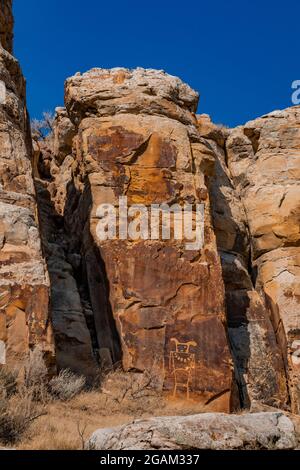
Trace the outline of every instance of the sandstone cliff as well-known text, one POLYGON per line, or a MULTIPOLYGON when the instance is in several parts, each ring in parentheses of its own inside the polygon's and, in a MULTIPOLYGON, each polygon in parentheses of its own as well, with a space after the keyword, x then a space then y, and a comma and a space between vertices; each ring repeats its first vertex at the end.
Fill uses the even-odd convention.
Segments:
MULTIPOLYGON (((32 150, 28 117, 26 109, 25 82, 18 63, 10 53, 0 46, 0 79, 4 85, 5 99, 0 105, 0 297, 0 364, 10 364, 23 361, 31 348, 38 344, 43 349, 49 365, 53 363, 54 353, 51 323, 48 315, 49 295, 49 281, 45 262, 42 253, 39 231, 35 190, 32 176, 31 159, 32 150)), ((4 46, 10 50, 12 46, 11 40, 12 36, 11 3, 1 1, 1 18, 1 40, 4 46)))
POLYGON ((299 413, 299 383, 299 349, 300 345, 299 300, 300 274, 299 261, 300 247, 300 107, 296 106, 285 110, 273 112, 232 131, 226 145, 228 164, 235 186, 245 208, 249 228, 251 253, 250 263, 254 281, 257 289, 261 294, 269 311, 275 333, 282 352, 288 380, 290 396, 293 411, 299 413))
POLYGON ((270 314, 264 299, 256 290, 251 261, 251 237, 249 232, 248 221, 243 199, 236 185, 229 166, 226 146, 234 132, 215 126, 206 115, 200 115, 198 119, 200 133, 210 144, 213 150, 216 163, 214 176, 211 180, 210 191, 212 203, 212 213, 218 248, 222 263, 224 286, 225 284, 228 332, 235 368, 235 373, 239 397, 235 396, 235 404, 241 403, 245 408, 255 401, 261 401, 270 405, 286 407, 289 401, 282 352, 277 342, 270 318, 270 314))
MULTIPOLYGON (((125 370, 136 371, 153 370, 157 387, 182 400, 189 394, 197 401, 218 410, 229 411, 232 383, 232 368, 225 327, 225 303, 220 261, 218 256, 209 207, 210 203, 206 181, 212 166, 212 159, 205 141, 198 135, 196 118, 193 113, 197 107, 198 95, 178 79, 159 71, 139 69, 132 72, 126 69, 105 70, 97 69, 69 79, 66 84, 66 111, 58 108, 51 149, 41 151, 40 174, 46 175, 48 167, 53 181, 45 183, 57 217, 63 217, 64 240, 68 242, 66 256, 70 260, 83 307, 83 315, 89 328, 94 352, 100 361, 111 365, 121 359, 125 370), (137 241, 117 240, 99 241, 96 232, 98 220, 97 209, 100 203, 118 204, 118 197, 127 195, 128 205, 137 204, 200 202, 206 202, 205 246, 201 251, 185 251, 183 241, 137 241), (194 357, 196 366, 191 385, 177 388, 170 363, 172 352, 176 352, 176 341, 186 344, 190 342, 190 355, 194 357)), ((63 336, 66 350, 64 365, 71 366, 74 360, 69 344, 74 340, 64 320, 56 321, 58 311, 67 319, 63 298, 68 293, 74 299, 70 287, 65 290, 59 276, 52 284, 55 289, 66 291, 57 297, 57 309, 53 311, 54 329, 59 346, 63 336)), ((87 338, 74 324, 74 330, 80 342, 89 345, 87 338)), ((48 259, 50 278, 52 269, 48 259)))
POLYGON ((12 0, 0 0, 0 43, 4 49, 12 53, 13 45, 13 25, 14 19, 13 21, 12 6, 12 0))
POLYGON ((72 370, 93 379, 99 371, 120 363, 125 371, 137 373, 151 370, 154 386, 172 400, 181 403, 183 412, 191 401, 202 408, 225 412, 262 403, 299 413, 300 353, 299 305, 300 285, 299 210, 300 182, 300 106, 275 112, 235 129, 225 129, 214 125, 207 115, 195 116, 199 95, 179 79, 161 71, 140 69, 94 69, 67 79, 65 86, 65 108, 57 108, 52 133, 32 146, 26 108, 25 83, 17 61, 12 56, 12 27, 11 0, 2 0, 0 19, 0 80, 5 84, 6 96, 0 107, 0 363, 19 364, 37 344, 42 349, 49 365, 72 370), (100 203, 112 204, 119 209, 119 196, 127 198, 128 205, 141 204, 148 209, 151 204, 192 204, 194 219, 196 204, 204 203, 204 243, 201 249, 185 250, 186 240, 155 238, 135 240, 115 236, 112 240, 100 240, 96 230, 103 217, 98 211, 100 203), (187 366, 177 368, 175 362, 187 359, 187 366))

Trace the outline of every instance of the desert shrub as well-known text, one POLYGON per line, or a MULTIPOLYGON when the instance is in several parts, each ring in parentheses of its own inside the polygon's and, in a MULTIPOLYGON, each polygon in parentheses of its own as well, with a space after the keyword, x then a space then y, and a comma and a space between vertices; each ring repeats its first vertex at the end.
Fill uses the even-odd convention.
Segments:
POLYGON ((18 377, 18 371, 16 370, 9 370, 7 367, 3 366, 4 367, 0 367, 0 393, 5 395, 6 397, 10 397, 16 393, 18 385, 17 381, 18 377))
POLYGON ((31 392, 27 391, 24 393, 19 392, 11 398, 0 397, 0 442, 4 444, 4 445, 17 443, 22 438, 24 434, 29 428, 31 422, 38 418, 42 413, 38 413, 36 405, 33 401, 33 397, 31 392))
POLYGON ((49 383, 49 391, 51 395, 55 398, 63 401, 67 401, 71 399, 77 395, 82 392, 86 384, 86 379, 82 376, 78 376, 71 372, 71 371, 67 369, 60 371, 59 375, 51 379, 49 383))
POLYGON ((30 354, 24 366, 24 382, 26 387, 29 388, 36 386, 40 384, 45 384, 47 380, 48 372, 46 365, 44 361, 43 354, 41 350, 37 347, 32 351, 30 351, 30 354))
POLYGON ((110 409, 112 413, 120 412, 125 414, 136 415, 141 415, 146 412, 155 412, 159 409, 164 408, 165 404, 162 393, 157 385, 157 378, 156 365, 154 364, 153 368, 140 373, 135 373, 131 372, 127 373, 119 369, 109 372, 102 384, 101 391, 106 398, 104 408, 106 411, 110 409))
POLYGON ((37 347, 32 351, 30 351, 30 354, 24 365, 24 383, 22 387, 25 391, 26 390, 32 394, 33 399, 37 401, 46 402, 48 398, 47 388, 48 376, 48 371, 44 360, 42 351, 37 347))

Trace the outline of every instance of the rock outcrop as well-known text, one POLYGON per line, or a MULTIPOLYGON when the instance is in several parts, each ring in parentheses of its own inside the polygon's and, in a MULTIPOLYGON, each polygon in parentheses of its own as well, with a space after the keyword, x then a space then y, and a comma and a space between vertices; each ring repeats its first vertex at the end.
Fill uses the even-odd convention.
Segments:
POLYGON ((66 81, 66 107, 69 117, 77 130, 73 150, 72 181, 69 185, 64 217, 72 246, 77 253, 80 246, 82 276, 86 281, 90 298, 100 357, 110 355, 112 363, 122 359, 124 369, 142 372, 146 369, 154 370, 156 386, 184 401, 189 396, 200 403, 216 410, 229 411, 232 383, 231 360, 226 337, 224 295, 220 263, 210 216, 210 204, 206 181, 212 166, 212 157, 207 150, 205 142, 199 137, 194 113, 198 99, 197 94, 178 79, 159 71, 139 69, 132 71, 125 69, 95 69, 82 75, 79 74, 66 81), (206 203, 204 249, 185 250, 185 241, 179 240, 102 240, 96 235, 100 217, 97 211, 100 204, 108 203, 118 207, 120 196, 127 197, 128 207, 140 203, 149 209, 151 204, 174 203, 206 203), (188 361, 185 371, 173 362, 177 353, 188 361))
POLYGON ((145 420, 138 420, 131 424, 109 429, 99 429, 91 437, 86 445, 86 449, 97 450, 180 450, 189 449, 212 450, 283 450, 296 449, 298 442, 293 422, 282 413, 267 412, 239 415, 227 415, 219 413, 208 413, 183 417, 171 417, 153 418, 145 420))
POLYGON ((11 53, 13 48, 13 23, 14 23, 12 11, 12 0, 0 0, 0 43, 4 49, 11 53))
MULTIPOLYGON (((31 158, 32 149, 25 97, 25 82, 18 63, 11 54, 0 47, 0 79, 5 93, 0 104, 0 364, 15 364, 23 361, 31 348, 38 344, 44 352, 49 366, 53 365, 54 355, 51 324, 48 313, 49 297, 49 280, 41 249, 35 192, 32 175, 31 158)), ((1 2, 5 16, 5 22, 1 16, 1 40, 6 48, 11 49, 11 2, 1 2)))
POLYGON ((67 200, 67 188, 72 178, 72 166, 74 159, 72 155, 72 131, 74 136, 74 129, 63 108, 57 108, 55 120, 53 126, 53 134, 41 142, 36 142, 36 171, 35 182, 41 227, 42 244, 47 264, 50 279, 51 317, 56 349, 56 361, 59 369, 69 369, 88 378, 94 377, 97 373, 97 361, 96 346, 88 326, 89 322, 94 322, 88 295, 84 295, 87 291, 81 281, 81 256, 76 247, 72 248, 70 236, 65 227, 64 218, 65 207, 67 200))
POLYGON ((233 182, 245 208, 249 228, 251 244, 251 270, 257 289, 262 295, 270 311, 274 330, 283 355, 289 383, 289 389, 293 412, 300 412, 300 376, 300 342, 299 303, 300 271, 299 263, 300 249, 300 106, 295 106, 286 110, 273 112, 232 131, 226 143, 227 159, 233 182))
POLYGON ((238 388, 233 400, 234 405, 238 407, 248 407, 256 401, 274 406, 287 407, 289 401, 284 366, 281 351, 276 341, 276 337, 264 299, 255 289, 253 282, 250 256, 251 244, 247 217, 242 198, 227 165, 226 142, 230 140, 232 134, 229 130, 218 127, 212 123, 207 115, 199 115, 198 122, 200 135, 208 142, 212 149, 216 161, 215 174, 211 179, 210 190, 210 195, 212 203, 212 214, 217 243, 222 263, 224 286, 225 284, 228 333, 235 366, 235 375, 238 388))
MULTIPOLYGON (((12 0, 0 0, 0 364, 21 364, 34 346, 42 348, 49 367, 67 368, 92 378, 102 370, 121 362, 125 371, 139 373, 151 371, 152 385, 185 408, 191 402, 204 409, 226 412, 260 403, 300 413, 300 124, 300 106, 274 112, 232 130, 215 126, 206 115, 195 116, 199 95, 179 79, 161 71, 140 69, 94 69, 67 79, 65 90, 65 108, 57 108, 52 133, 32 145, 26 106, 25 83, 18 63, 11 54, 13 45, 12 0), (187 250, 188 237, 180 237, 176 231, 182 208, 187 203, 194 222, 198 221, 203 229, 203 238, 187 250), (166 228, 167 204, 175 210, 169 237, 163 237, 159 229, 166 228), (114 219, 116 224, 107 238, 99 235, 114 219), (126 221, 117 214, 130 208, 126 221), (151 233, 147 223, 152 216, 151 233), (157 214, 160 203, 161 218, 157 214)), ((256 419, 272 420, 273 440, 263 438, 266 445, 281 445, 276 433, 284 417, 272 415, 256 419)), ((252 437, 242 439, 234 434, 232 448, 261 444, 252 437)), ((247 417, 233 417, 247 427, 247 417)), ((226 445, 218 439, 216 446, 226 445)))

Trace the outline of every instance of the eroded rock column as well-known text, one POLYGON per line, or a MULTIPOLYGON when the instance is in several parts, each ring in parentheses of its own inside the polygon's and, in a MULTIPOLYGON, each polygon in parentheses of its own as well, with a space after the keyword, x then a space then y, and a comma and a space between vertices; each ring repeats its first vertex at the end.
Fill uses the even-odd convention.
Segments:
MULTIPOLYGON (((2 90, 0 108, 0 364, 9 364, 22 363, 31 348, 37 345, 44 351, 48 364, 52 366, 54 358, 54 349, 49 314, 49 281, 46 266, 42 255, 38 224, 37 208, 31 166, 31 143, 25 99, 25 82, 17 61, 0 46, 0 78, 2 90)), ((1 2, 1 11, 0 22, 1 40, 4 47, 11 51, 12 41, 11 1, 1 2)))
POLYGON ((233 131, 227 141, 228 164, 235 184, 245 207, 251 238, 251 264, 257 289, 261 292, 271 313, 271 317, 284 359, 289 382, 289 390, 293 412, 299 412, 300 394, 300 319, 299 310, 300 268, 299 264, 300 250, 300 202, 300 106, 277 111, 253 121, 233 131))
POLYGON ((139 69, 132 71, 125 69, 95 69, 82 75, 78 74, 66 81, 66 105, 69 116, 78 129, 75 145, 76 163, 73 168, 73 187, 69 187, 66 221, 76 240, 76 233, 82 233, 83 243, 81 248, 97 332, 100 354, 109 354, 114 362, 121 358, 125 370, 139 371, 154 370, 156 386, 163 388, 170 397, 185 401, 189 398, 212 409, 229 411, 232 382, 232 367, 225 329, 224 293, 220 263, 210 216, 210 204, 206 182, 214 162, 203 151, 194 114, 198 99, 197 94, 178 79, 159 71, 139 69), (118 206, 119 196, 127 196, 128 205, 143 204, 149 208, 151 204, 172 203, 205 203, 205 242, 202 250, 188 251, 183 240, 113 240, 101 241, 97 236, 97 209, 102 202, 118 206), (188 363, 183 367, 179 365, 179 361, 188 363))
POLYGON ((0 0, 0 42, 3 48, 12 53, 13 45, 13 23, 14 23, 12 11, 12 0, 0 0))
POLYGON ((51 308, 51 316, 56 349, 57 370, 69 369, 92 380, 98 373, 97 354, 97 344, 88 327, 89 323, 93 324, 93 317, 85 284, 81 274, 82 259, 80 253, 82 232, 74 232, 66 229, 65 218, 65 208, 68 203, 68 188, 72 180, 72 167, 74 160, 72 153, 72 141, 75 134, 75 130, 64 108, 57 108, 52 131, 46 138, 35 142, 35 182, 38 203, 42 242, 50 280, 51 308), (76 238, 76 243, 72 243, 72 232, 76 238))
POLYGON ((250 256, 250 238, 247 218, 243 202, 236 188, 227 164, 226 143, 231 131, 217 126, 212 123, 207 115, 198 115, 199 131, 216 159, 216 169, 210 185, 210 193, 212 204, 213 221, 218 247, 222 262, 223 277, 225 285, 228 328, 230 343, 235 365, 235 375, 239 393, 234 394, 234 403, 236 407, 249 407, 258 402, 280 407, 287 407, 289 402, 286 384, 286 377, 282 357, 264 300, 256 290, 253 284, 250 256))

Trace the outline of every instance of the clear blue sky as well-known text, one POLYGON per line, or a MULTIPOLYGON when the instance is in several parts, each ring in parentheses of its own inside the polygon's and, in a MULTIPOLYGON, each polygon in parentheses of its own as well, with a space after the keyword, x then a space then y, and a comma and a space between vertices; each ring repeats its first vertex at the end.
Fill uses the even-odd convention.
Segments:
POLYGON ((14 0, 15 22, 15 55, 20 59, 28 84, 28 105, 32 117, 39 117, 43 110, 51 110, 63 103, 63 86, 65 78, 79 71, 83 72, 93 67, 109 67, 122 66, 132 68, 138 66, 163 69, 169 73, 180 77, 200 92, 199 113, 209 113, 215 122, 233 126, 268 112, 291 105, 291 82, 300 78, 300 39, 300 0, 273 1, 243 0, 184 0, 104 0, 14 0))

